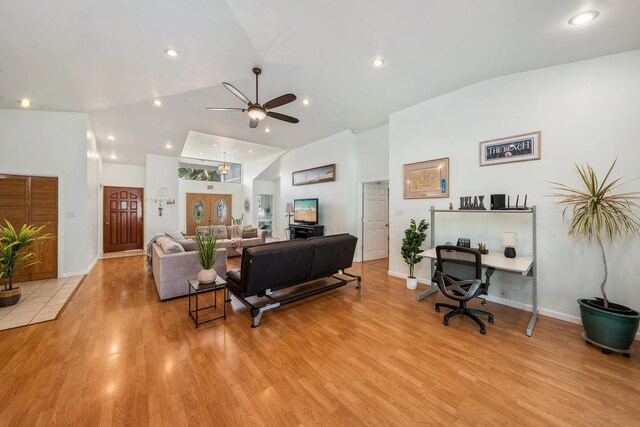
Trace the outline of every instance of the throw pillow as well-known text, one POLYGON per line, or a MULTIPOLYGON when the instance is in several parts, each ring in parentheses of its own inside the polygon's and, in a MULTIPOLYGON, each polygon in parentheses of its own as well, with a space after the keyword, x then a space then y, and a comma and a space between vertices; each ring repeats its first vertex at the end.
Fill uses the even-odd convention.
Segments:
POLYGON ((242 238, 243 230, 244 226, 240 225, 234 225, 230 227, 227 228, 230 228, 230 234, 229 238, 232 239, 240 239, 242 238))
POLYGON ((167 236, 175 241, 177 241, 184 240, 185 238, 183 234, 180 232, 177 231, 173 232, 167 232, 165 233, 167 236))
POLYGON ((175 241, 183 247, 184 251, 189 252, 196 251, 197 249, 197 243, 195 240, 189 239, 184 239, 182 240, 175 241))
POLYGON ((257 230, 256 228, 246 229, 246 227, 243 231, 242 236, 243 239, 252 238, 257 238, 257 230))
POLYGON ((223 225, 212 226, 215 230, 217 238, 220 240, 229 238, 229 236, 227 232, 227 227, 224 225, 223 225))
POLYGON ((184 248, 179 244, 167 237, 157 237, 156 242, 161 248, 165 254, 185 252, 184 248))

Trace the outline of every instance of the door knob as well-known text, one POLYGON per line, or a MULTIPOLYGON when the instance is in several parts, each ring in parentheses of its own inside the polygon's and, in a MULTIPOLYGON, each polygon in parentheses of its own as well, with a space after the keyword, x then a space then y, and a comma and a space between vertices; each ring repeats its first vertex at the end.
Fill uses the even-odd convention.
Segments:
POLYGON ((109 225, 109 221, 106 221, 105 224, 108 225, 109 225))

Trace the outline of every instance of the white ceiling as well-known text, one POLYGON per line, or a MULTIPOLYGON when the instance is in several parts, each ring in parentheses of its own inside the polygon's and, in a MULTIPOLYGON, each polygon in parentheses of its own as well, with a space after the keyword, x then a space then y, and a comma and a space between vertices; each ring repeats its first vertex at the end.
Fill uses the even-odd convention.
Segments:
POLYGON ((243 163, 278 154, 282 154, 285 150, 261 144, 254 143, 228 138, 191 131, 188 135, 181 154, 183 158, 201 159, 215 161, 224 161, 226 155, 226 162, 239 163, 243 163))
POLYGON ((154 1, 102 0, 0 0, 0 108, 18 108, 16 100, 29 96, 36 110, 89 111, 104 160, 114 151, 121 163, 144 164, 145 153, 179 155, 190 130, 290 149, 349 128, 367 129, 387 123, 389 113, 487 78, 640 48, 640 1, 616 0, 407 0, 403 1, 367 0, 269 0, 158 0, 154 1), (276 110, 300 118, 298 126, 267 118, 257 129, 249 129, 246 114, 204 111, 205 106, 242 107, 241 102, 222 87, 220 82, 229 81, 253 99, 252 66, 262 66, 261 101, 291 92, 311 100, 309 107, 297 102, 276 110), (602 15, 593 23, 579 27, 566 24, 571 15, 586 9, 598 9, 602 15), (368 62, 378 54, 387 61, 383 69, 373 69, 368 62), (162 51, 169 46, 180 50, 179 58, 167 58, 162 51), (163 107, 152 106, 154 97, 162 98, 163 107), (114 142, 105 139, 109 133, 117 137, 114 142), (266 124, 273 132, 263 132, 266 124), (168 141, 174 148, 164 148, 168 141))

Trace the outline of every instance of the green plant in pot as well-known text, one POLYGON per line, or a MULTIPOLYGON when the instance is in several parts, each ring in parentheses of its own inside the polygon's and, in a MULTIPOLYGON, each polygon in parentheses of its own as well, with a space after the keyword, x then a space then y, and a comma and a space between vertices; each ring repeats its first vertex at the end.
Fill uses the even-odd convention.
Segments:
POLYGON ((563 207, 563 218, 570 214, 569 235, 584 238, 591 242, 595 242, 601 253, 604 270, 604 276, 600 287, 602 298, 578 299, 584 331, 583 337, 588 342, 599 345, 607 355, 612 350, 629 355, 629 350, 638 329, 640 315, 637 311, 609 301, 605 287, 608 277, 608 266, 602 239, 608 239, 610 243, 623 238, 639 234, 640 226, 635 210, 639 207, 636 202, 639 192, 618 192, 623 185, 622 178, 609 179, 616 162, 615 160, 601 182, 596 173, 590 165, 582 166, 575 166, 583 184, 582 188, 576 189, 560 183, 553 182, 554 189, 560 191, 551 196, 559 198, 557 205, 563 207))
POLYGON ((409 227, 405 231, 401 249, 401 255, 409 267, 409 275, 407 278, 407 289, 416 289, 417 285, 417 279, 414 275, 415 264, 419 263, 423 259, 417 255, 423 251, 421 247, 426 238, 426 234, 429 224, 423 219, 417 225, 414 219, 411 219, 409 227))
POLYGON ((3 282, 3 288, 0 292, 0 307, 15 305, 19 300, 21 296, 21 289, 18 287, 13 288, 13 276, 17 270, 26 268, 41 261, 35 259, 35 253, 28 251, 32 246, 41 241, 53 238, 50 234, 39 235, 45 226, 37 227, 24 224, 18 233, 11 223, 5 219, 6 226, 0 225, 0 277, 3 282))
POLYGON ((213 283, 218 275, 213 268, 216 259, 218 246, 217 235, 213 230, 208 230, 206 231, 196 233, 196 256, 202 268, 197 277, 199 282, 204 284, 213 283))

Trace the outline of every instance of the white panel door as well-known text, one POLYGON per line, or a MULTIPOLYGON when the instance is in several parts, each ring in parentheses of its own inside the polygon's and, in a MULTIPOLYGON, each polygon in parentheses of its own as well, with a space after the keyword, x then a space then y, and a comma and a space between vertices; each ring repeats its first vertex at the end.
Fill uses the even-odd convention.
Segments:
POLYGON ((363 253, 364 261, 379 259, 388 257, 388 183, 368 183, 364 185, 364 205, 363 216, 364 228, 363 253))

